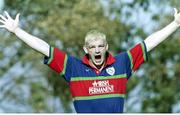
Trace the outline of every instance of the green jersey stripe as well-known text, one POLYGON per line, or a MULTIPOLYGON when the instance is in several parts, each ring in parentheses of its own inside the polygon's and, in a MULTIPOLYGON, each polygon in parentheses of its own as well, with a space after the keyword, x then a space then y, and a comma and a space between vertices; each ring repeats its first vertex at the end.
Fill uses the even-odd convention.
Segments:
POLYGON ((141 46, 143 51, 143 55, 144 61, 147 61, 147 57, 145 49, 145 44, 143 43, 141 43, 141 46))
POLYGON ((50 47, 50 54, 49 52, 50 56, 49 54, 50 59, 49 59, 47 64, 49 65, 53 59, 54 58, 53 54, 54 50, 54 47, 50 47))
POLYGON ((104 80, 111 79, 124 78, 126 78, 127 75, 125 74, 119 74, 121 75, 108 76, 104 76, 90 77, 73 77, 72 76, 71 81, 77 81, 90 80, 101 80, 106 79, 104 80))
POLYGON ((59 74, 61 75, 64 75, 65 73, 67 62, 68 57, 66 53, 64 61, 63 71, 59 74))
POLYGON ((101 95, 89 96, 85 96, 75 97, 72 99, 77 100, 89 100, 96 99, 107 98, 120 97, 124 98, 125 96, 125 94, 104 94, 106 95, 101 95))

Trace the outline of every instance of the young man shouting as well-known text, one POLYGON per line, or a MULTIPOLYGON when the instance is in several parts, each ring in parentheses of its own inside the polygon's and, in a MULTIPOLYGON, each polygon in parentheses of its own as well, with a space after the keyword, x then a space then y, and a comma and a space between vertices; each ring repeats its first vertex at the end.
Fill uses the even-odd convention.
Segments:
POLYGON ((124 101, 126 90, 126 84, 133 72, 137 70, 142 63, 147 60, 147 53, 164 40, 177 29, 180 25, 180 13, 177 13, 177 9, 173 9, 175 10, 174 16, 174 20, 168 25, 159 31, 154 33, 145 39, 143 42, 136 45, 128 51, 121 53, 113 57, 108 51, 108 45, 105 34, 97 31, 92 31, 88 32, 85 38, 85 44, 83 48, 86 54, 81 60, 67 54, 57 48, 55 48, 44 41, 26 32, 19 27, 19 14, 17 14, 15 20, 11 18, 7 12, 5 12, 5 16, 0 15, 1 28, 5 28, 9 31, 15 34, 19 39, 23 41, 32 48, 45 55, 44 61, 47 65, 58 73, 62 75, 69 84, 70 89, 73 99, 74 105, 76 112, 81 113, 119 113, 123 112, 124 101))

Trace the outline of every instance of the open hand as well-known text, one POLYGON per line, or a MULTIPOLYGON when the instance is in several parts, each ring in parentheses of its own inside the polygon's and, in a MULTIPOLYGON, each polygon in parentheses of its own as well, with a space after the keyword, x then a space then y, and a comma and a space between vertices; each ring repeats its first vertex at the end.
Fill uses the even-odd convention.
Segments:
POLYGON ((0 25, 1 28, 5 28, 9 31, 14 33, 16 29, 17 27, 18 29, 19 22, 19 18, 20 14, 19 13, 17 14, 15 19, 12 19, 6 11, 4 12, 6 16, 6 17, 2 15, 0 15, 0 23, 1 21, 2 25, 0 25))

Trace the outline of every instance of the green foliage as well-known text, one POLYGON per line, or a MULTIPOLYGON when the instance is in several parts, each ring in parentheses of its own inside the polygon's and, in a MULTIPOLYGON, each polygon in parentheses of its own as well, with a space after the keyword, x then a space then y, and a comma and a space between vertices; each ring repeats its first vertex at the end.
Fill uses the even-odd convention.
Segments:
MULTIPOLYGON (((114 52, 118 52, 121 47, 120 47, 119 43, 128 37, 126 32, 131 28, 123 24, 117 19, 111 19, 105 16, 103 8, 99 1, 93 0, 89 1, 85 0, 72 0, 74 1, 66 0, 56 0, 52 1, 48 0, 17 0, 13 2, 10 0, 5 0, 6 9, 11 15, 15 16, 16 13, 19 12, 21 13, 20 22, 23 29, 32 34, 41 38, 53 46, 58 47, 63 50, 69 54, 74 55, 80 58, 84 55, 82 48, 84 44, 84 39, 85 35, 88 31, 92 29, 96 29, 108 34, 107 37, 110 45, 110 49, 114 52)), ((64 79, 53 71, 46 67, 42 67, 42 65, 39 60, 42 56, 29 48, 28 46, 23 44, 18 50, 16 57, 12 62, 19 60, 23 61, 24 64, 29 62, 33 64, 33 68, 35 68, 40 72, 46 76, 49 83, 53 88, 52 95, 60 97, 64 108, 64 112, 72 112, 69 106, 72 101, 68 86, 64 79)), ((30 103, 37 112, 44 112, 47 108, 45 103, 44 103, 46 91, 44 94, 40 84, 34 83, 31 91, 32 93, 32 97, 29 101, 30 103)), ((8 42, 11 43, 15 41, 15 39, 9 39, 8 42)), ((12 66, 11 63, 8 67, 12 66)))
MULTIPOLYGON (((141 7, 145 11, 150 12, 150 7, 151 3, 162 5, 168 1, 146 0, 135 0, 132 2, 128 2, 113 0, 107 0, 108 6, 104 9, 100 0, 48 0, 12 0, 5 0, 5 5, 4 9, 14 16, 17 12, 21 12, 20 22, 23 29, 32 34, 41 38, 51 45, 61 49, 69 54, 74 55, 80 58, 85 54, 82 49, 84 42, 84 37, 87 32, 92 29, 96 29, 106 33, 112 53, 116 53, 123 49, 121 43, 124 41, 128 43, 133 41, 134 36, 138 36, 144 38, 147 36, 143 28, 137 28, 134 24, 128 25, 121 22, 122 10, 129 7, 132 10, 125 14, 127 18, 131 18, 133 10, 141 7), (108 14, 106 17, 105 12, 108 8, 108 14)), ((172 105, 177 103, 180 98, 180 81, 180 70, 179 72, 180 58, 179 45, 180 41, 178 32, 169 37, 172 39, 164 42, 149 54, 149 60, 145 66, 143 66, 144 72, 143 78, 135 78, 135 77, 128 81, 127 91, 129 92, 141 81, 143 85, 142 92, 142 112, 172 112, 172 105)), ((15 37, 11 34, 2 32, 1 35, 0 59, 7 58, 10 60, 6 65, 0 67, 0 75, 2 76, 17 62, 21 60, 24 65, 31 63, 33 67, 32 69, 35 69, 45 76, 49 84, 53 89, 52 91, 45 89, 42 85, 35 82, 31 83, 31 98, 27 101, 33 108, 35 112, 53 112, 53 109, 45 104, 46 95, 51 95, 60 98, 65 112, 72 112, 70 105, 72 101, 68 86, 63 78, 47 67, 42 66, 42 62, 39 61, 42 56, 36 52, 32 50, 26 45, 22 45, 21 41, 19 46, 15 48, 17 51, 13 57, 4 57, 3 51, 5 48, 13 46, 16 41, 15 37)), ((153 14, 152 20, 162 23, 162 27, 168 23, 172 17, 161 15, 163 14, 153 14)), ((176 0, 172 0, 170 4, 178 8, 180 2, 176 0)), ((16 79, 16 84, 22 84, 25 78, 23 79, 16 79)), ((16 99, 16 95, 11 96, 11 92, 9 90, 6 95, 16 99)), ((127 111, 128 112, 134 112, 132 111, 127 111)))
POLYGON ((46 91, 45 93, 46 88, 45 90, 43 86, 42 85, 42 84, 33 83, 29 85, 31 86, 31 87, 30 91, 31 95, 29 102, 34 108, 35 110, 36 108, 36 112, 47 112, 51 110, 48 110, 52 107, 48 107, 46 103, 43 101, 46 100, 47 96, 46 91))

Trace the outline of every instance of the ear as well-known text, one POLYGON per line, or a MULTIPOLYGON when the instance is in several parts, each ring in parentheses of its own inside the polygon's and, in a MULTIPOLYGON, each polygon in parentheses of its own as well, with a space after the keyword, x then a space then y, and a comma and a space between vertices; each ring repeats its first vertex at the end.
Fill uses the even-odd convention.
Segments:
POLYGON ((88 51, 86 47, 84 45, 83 48, 86 54, 88 54, 88 51))
POLYGON ((106 44, 106 51, 108 51, 108 44, 106 44))

